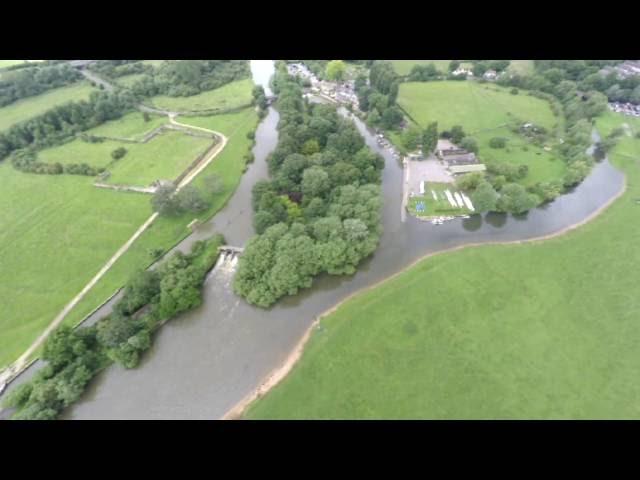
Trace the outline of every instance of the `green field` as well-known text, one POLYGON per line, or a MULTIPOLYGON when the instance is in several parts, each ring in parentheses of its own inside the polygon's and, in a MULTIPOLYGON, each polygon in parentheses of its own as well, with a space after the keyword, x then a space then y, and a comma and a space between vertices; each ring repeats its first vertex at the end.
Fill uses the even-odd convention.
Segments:
POLYGON ((29 63, 40 62, 43 60, 0 60, 0 69, 6 68, 11 66, 24 64, 25 63, 29 63))
POLYGON ((404 76, 409 74, 414 65, 421 65, 434 64, 437 70, 443 73, 447 73, 451 60, 390 60, 391 64, 398 75, 404 76))
POLYGON ((175 180, 195 159, 199 155, 212 145, 213 139, 187 135, 181 132, 171 131, 155 137, 146 144, 134 144, 126 145, 128 152, 126 156, 109 168, 111 174, 108 179, 108 183, 122 185, 129 185, 146 186, 157 180, 175 180))
POLYGON ((245 79, 232 82, 216 89, 203 92, 199 94, 187 97, 171 97, 162 95, 153 97, 150 102, 157 108, 176 111, 193 111, 217 109, 225 110, 249 105, 252 100, 252 93, 253 83, 251 79, 245 79))
MULTIPOLYGON (((186 214, 176 218, 159 218, 114 265, 69 315, 65 321, 69 325, 76 324, 126 282, 129 277, 136 269, 145 267, 151 263, 150 250, 158 248, 167 250, 190 233, 186 227, 194 218, 193 214, 186 214)), ((255 130, 258 120, 256 112, 251 107, 239 112, 228 114, 204 117, 178 118, 178 121, 208 128, 224 133, 229 139, 225 148, 194 181, 194 185, 202 187, 203 178, 210 174, 215 173, 221 176, 225 189, 213 197, 211 209, 198 216, 201 220, 209 218, 221 209, 234 192, 240 181, 245 165, 243 158, 251 143, 246 136, 249 131, 255 130)))
POLYGON ((121 76, 116 79, 116 83, 121 86, 129 88, 135 83, 147 75, 143 73, 139 74, 133 74, 121 76))
MULTIPOLYGON (((448 129, 457 124, 463 126, 466 133, 477 139, 479 147, 478 157, 486 163, 497 162, 505 162, 529 165, 529 173, 522 182, 526 187, 538 182, 562 178, 566 169, 566 164, 552 152, 527 143, 524 138, 511 132, 505 125, 514 120, 522 122, 531 122, 551 130, 554 125, 563 119, 555 118, 547 101, 521 93, 513 96, 508 90, 494 85, 485 85, 472 82, 414 82, 401 84, 398 99, 399 105, 422 127, 433 121, 437 121, 439 130, 448 129), (489 140, 494 137, 503 137, 508 139, 506 149, 496 149, 489 147, 489 140)), ((397 135, 391 139, 397 144, 399 139, 397 135)))
MULTIPOLYGON (((17 206, 10 211, 0 210, 0 270, 7 273, 0 282, 0 297, 5 313, 0 320, 0 365, 5 365, 22 353, 52 319, 151 214, 149 195, 117 192, 92 187, 93 178, 66 175, 56 176, 26 174, 16 171, 6 161, 0 164, 0 202, 17 206), (29 200, 15 203, 16 197, 29 200), (88 212, 87 205, 95 209, 88 212)), ((65 324, 74 325, 125 283, 134 271, 151 264, 150 249, 168 249, 188 234, 187 226, 194 216, 188 214, 175 218, 159 218, 118 261, 67 317, 65 324)), ((222 177, 225 189, 213 197, 211 208, 199 216, 203 219, 210 217, 224 205, 239 183, 245 165, 243 157, 250 145, 247 133, 254 130, 258 121, 256 112, 250 108, 236 113, 187 120, 222 132, 230 138, 225 148, 193 182, 202 188, 202 178, 208 174, 217 173, 222 177)))
POLYGON ((518 165, 528 165, 529 171, 521 183, 526 186, 531 186, 539 182, 544 182, 562 178, 566 171, 566 163, 553 154, 553 149, 550 153, 541 148, 528 143, 520 137, 515 135, 506 128, 479 133, 473 136, 478 140, 480 158, 487 164, 495 162, 500 163, 512 163, 518 165), (495 137, 509 138, 506 148, 496 149, 489 147, 489 141, 495 137))
POLYGON ((154 67, 159 67, 163 62, 164 64, 165 60, 145 60, 141 62, 146 65, 150 65, 154 67))
POLYGON ((23 173, 14 169, 8 161, 0 162, 0 204, 9 207, 0 209, 0 303, 4 307, 0 320, 0 367, 13 360, 28 347, 64 306, 135 231, 151 213, 148 196, 123 193, 92 187, 93 178, 68 175, 40 175, 23 173))
POLYGON ((460 215, 470 214, 470 211, 465 207, 461 208, 457 207, 452 207, 446 197, 445 190, 449 190, 453 196, 456 191, 460 193, 454 184, 446 183, 426 182, 425 187, 425 196, 418 195, 410 197, 407 206, 410 213, 417 217, 422 217, 426 218, 435 216, 460 215), (420 202, 426 207, 422 212, 416 211, 416 206, 420 202), (433 197, 432 192, 436 193, 437 201, 433 197))
POLYGON ((533 73, 534 67, 534 60, 511 60, 511 62, 507 70, 507 71, 515 74, 524 75, 528 75, 533 73))
POLYGON ((142 113, 137 111, 129 113, 118 119, 107 122, 84 133, 97 136, 103 136, 136 140, 140 140, 147 133, 164 124, 170 122, 166 116, 150 115, 150 120, 146 123, 142 113))
MULTIPOLYGON (((640 325, 637 313, 640 309, 640 249, 634 247, 640 240, 640 229, 636 228, 640 207, 634 200, 640 198, 640 139, 630 139, 611 155, 612 161, 627 174, 627 192, 599 217, 569 234, 550 240, 527 245, 485 246, 442 254, 425 260, 395 278, 347 302, 320 323, 324 329, 314 332, 302 357, 287 379, 250 408, 248 418, 400 418, 509 419, 516 418, 567 419, 595 418, 599 419, 640 418, 640 365, 636 346, 640 338, 640 325)), ((626 119, 620 116, 606 117, 596 125, 605 134, 626 119)))
POLYGON ((4 107, 0 108, 0 131, 7 129, 17 123, 25 121, 42 114, 54 107, 71 101, 86 100, 92 91, 98 91, 85 82, 81 82, 72 85, 51 90, 40 95, 23 99, 4 107))
POLYGON ((397 102, 415 121, 424 126, 433 121, 438 121, 439 130, 448 129, 457 124, 461 124, 469 134, 503 125, 515 118, 525 122, 530 122, 544 127, 550 130, 557 121, 546 101, 525 94, 511 95, 507 89, 496 86, 467 81, 438 81, 434 82, 417 82, 401 83, 397 102))

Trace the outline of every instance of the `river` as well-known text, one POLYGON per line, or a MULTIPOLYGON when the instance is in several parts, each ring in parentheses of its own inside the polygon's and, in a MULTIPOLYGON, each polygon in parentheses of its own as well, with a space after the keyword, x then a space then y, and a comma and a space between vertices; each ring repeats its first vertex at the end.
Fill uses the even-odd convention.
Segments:
MULTIPOLYGON (((376 143, 375 135, 360 120, 351 116, 370 148, 382 154, 385 159, 382 187, 384 196, 383 217, 384 232, 378 249, 353 276, 322 276, 315 281, 313 287, 294 297, 287 298, 268 310, 252 307, 235 295, 231 288, 233 270, 217 269, 207 279, 204 286, 204 300, 200 307, 166 323, 155 336, 154 345, 136 369, 128 370, 116 365, 97 376, 81 400, 63 416, 67 419, 218 419, 257 386, 271 371, 282 364, 317 316, 350 294, 392 275, 426 254, 465 244, 529 239, 551 234, 583 220, 621 191, 624 183, 624 175, 613 168, 606 159, 596 164, 589 176, 575 189, 552 202, 518 217, 500 214, 476 215, 468 219, 459 219, 437 226, 409 217, 403 224, 400 217, 403 176, 402 164, 376 143)), ((276 147, 278 114, 274 109, 270 109, 256 131, 255 158, 227 206, 177 247, 185 252, 197 240, 218 231, 223 233, 229 244, 243 246, 252 234, 251 188, 258 179, 267 178, 266 156, 276 147)), ((255 82, 267 87, 273 68, 273 62, 252 61, 251 66, 255 82)), ((32 374, 28 373, 10 385, 9 390, 32 374)), ((109 311, 108 305, 95 314, 96 319, 109 311)))

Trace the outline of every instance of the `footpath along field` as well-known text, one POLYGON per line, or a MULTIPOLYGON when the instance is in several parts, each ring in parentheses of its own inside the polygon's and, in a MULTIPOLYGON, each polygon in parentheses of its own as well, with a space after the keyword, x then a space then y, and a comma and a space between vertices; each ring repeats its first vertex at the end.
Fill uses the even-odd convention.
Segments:
POLYGON ((0 320, 0 367, 4 366, 25 350, 49 322, 152 213, 147 196, 99 189, 92 186, 93 178, 73 175, 36 175, 16 171, 7 160, 0 163, 0 229, 0 304, 4 307, 0 320))
POLYGON ((640 418, 640 365, 636 350, 640 335, 637 313, 640 309, 640 250, 632 247, 640 241, 637 220, 640 208, 640 140, 632 135, 640 130, 637 122, 616 114, 606 114, 595 123, 603 136, 619 125, 629 125, 629 133, 609 157, 627 176, 627 191, 598 217, 576 230, 550 240, 530 244, 476 247, 429 257, 392 280, 347 302, 320 323, 324 329, 314 332, 300 361, 284 381, 249 409, 247 418, 416 418, 453 419, 538 418, 547 419, 640 418), (452 301, 451 292, 462 292, 452 301))
MULTIPOLYGON (((39 175, 23 173, 14 169, 8 160, 0 163, 0 202, 11 207, 0 212, 0 267, 5 274, 0 282, 0 300, 5 308, 0 324, 0 369, 11 362, 30 345, 44 328, 151 215, 150 195, 99 189, 93 186, 94 177, 70 175, 39 175)), ((86 163, 103 166, 112 161, 111 150, 123 145, 129 152, 113 165, 129 168, 129 172, 122 172, 124 182, 146 182, 147 178, 138 178, 136 172, 149 173, 149 168, 141 166, 145 157, 162 160, 161 170, 152 171, 153 176, 176 176, 212 143, 212 139, 190 136, 177 132, 168 132, 143 145, 112 141, 89 143, 78 139, 63 145, 40 152, 40 161, 67 163, 86 163), (152 148, 155 143, 162 148, 152 148)), ((135 270, 148 266, 152 262, 151 250, 166 250, 190 232, 186 227, 194 215, 175 218, 161 218, 133 244, 131 248, 70 314, 67 323, 73 324, 102 302, 126 281, 135 270)), ((237 185, 245 165, 245 155, 251 144, 246 134, 256 128, 258 117, 252 107, 232 114, 206 118, 206 123, 230 137, 225 148, 194 181, 195 186, 203 187, 203 176, 216 172, 223 178, 224 190, 211 198, 212 206, 201 218, 210 216, 222 207, 237 185)), ((136 139, 169 120, 165 117, 151 116, 150 122, 144 122, 141 112, 133 112, 120 119, 109 122, 84 133, 136 139)), ((118 180, 116 171, 111 180, 118 180)), ((251 95, 250 81, 247 96, 251 95)))
MULTIPOLYGON (((192 213, 173 218, 160 217, 133 245, 114 265, 68 316, 64 323, 73 325, 77 323, 124 284, 136 269, 147 267, 153 261, 149 251, 156 249, 168 249, 188 235, 189 231, 186 227, 195 218, 192 213)), ((238 112, 228 114, 205 117, 192 117, 186 118, 178 117, 177 121, 207 128, 223 133, 229 138, 225 148, 192 183, 198 187, 203 187, 203 178, 214 173, 222 178, 224 189, 221 193, 213 196, 211 207, 197 218, 204 220, 211 217, 224 206, 235 190, 240 181, 245 165, 244 155, 249 151, 252 142, 247 137, 247 133, 255 130, 258 123, 258 116, 252 107, 238 112)))

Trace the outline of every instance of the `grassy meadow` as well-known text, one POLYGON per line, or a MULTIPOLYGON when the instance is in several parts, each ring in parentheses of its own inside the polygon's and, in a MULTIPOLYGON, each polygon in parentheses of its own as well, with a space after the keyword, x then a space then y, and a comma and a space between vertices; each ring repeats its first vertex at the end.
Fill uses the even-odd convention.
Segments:
POLYGON ((253 83, 251 79, 245 79, 228 83, 217 89, 206 91, 196 95, 185 97, 171 97, 163 95, 152 97, 151 102, 157 108, 173 111, 192 111, 218 109, 223 110, 242 107, 250 104, 252 100, 252 93, 253 83))
POLYGON ((0 317, 0 368, 21 354, 53 318, 151 214, 151 210, 148 197, 138 194, 130 194, 95 188, 92 178, 68 175, 57 176, 29 174, 17 171, 6 161, 0 163, 0 204, 6 207, 0 209, 0 270, 3 274, 0 280, 0 302, 3 306, 3 313, 0 317))
MULTIPOLYGON (((251 406, 246 416, 251 419, 298 418, 477 419, 640 419, 640 361, 636 349, 640 334, 637 312, 640 308, 640 249, 631 247, 640 241, 638 224, 640 189, 640 140, 629 135, 609 157, 627 176, 627 192, 601 215, 579 229, 547 241, 521 245, 483 246, 433 256, 368 292, 361 293, 320 322, 324 329, 314 332, 300 361, 284 381, 251 406)), ((596 122, 598 128, 605 136, 614 126, 629 123, 630 118, 608 113, 596 122)))
POLYGON ((447 81, 443 82, 414 82, 401 84, 397 102, 422 128, 436 120, 440 131, 449 129, 454 125, 462 125, 466 133, 478 141, 479 151, 478 156, 484 163, 506 162, 518 165, 525 164, 529 166, 529 174, 521 181, 526 187, 538 182, 562 178, 566 170, 566 163, 551 151, 547 151, 526 142, 524 138, 510 131, 506 125, 515 120, 537 124, 551 130, 555 124, 563 120, 554 116, 548 103, 544 100, 521 93, 517 95, 510 94, 508 90, 497 86, 467 82, 447 81), (502 149, 494 149, 489 146, 489 141, 495 137, 507 138, 507 147, 502 149))
MULTIPOLYGON (((159 218, 114 265, 68 316, 65 322, 70 325, 77 323, 124 284, 132 273, 137 269, 146 267, 153 261, 149 253, 152 249, 168 249, 188 235, 189 231, 186 227, 194 218, 194 214, 187 214, 174 218, 159 218)), ((257 114, 251 107, 239 112, 228 114, 204 117, 178 118, 178 121, 208 128, 224 133, 229 139, 225 148, 193 182, 198 187, 203 187, 203 178, 214 173, 221 176, 225 189, 220 193, 212 197, 212 204, 209 210, 197 216, 200 220, 208 219, 224 206, 235 190, 240 181, 245 165, 244 156, 252 143, 246 136, 249 131, 254 131, 258 122, 257 114)), ((149 196, 145 199, 149 203, 149 196)))
POLYGON ((54 107, 72 101, 87 100, 91 92, 97 90, 88 83, 83 81, 75 84, 51 90, 39 95, 25 98, 4 107, 0 108, 0 131, 5 130, 18 123, 25 121, 42 114, 54 107))

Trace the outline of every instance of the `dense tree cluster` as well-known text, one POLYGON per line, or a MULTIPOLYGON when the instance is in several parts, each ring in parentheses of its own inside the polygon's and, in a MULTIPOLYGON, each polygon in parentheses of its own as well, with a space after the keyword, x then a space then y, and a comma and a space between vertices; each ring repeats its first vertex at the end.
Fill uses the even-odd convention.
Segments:
POLYGON ((136 74, 152 74, 154 67, 151 65, 147 65, 138 60, 101 60, 90 66, 89 69, 97 73, 102 77, 106 77, 112 79, 127 75, 136 74))
POLYGON ((425 65, 420 65, 418 64, 413 66, 409 75, 408 76, 408 81, 417 81, 422 82, 440 79, 443 77, 438 71, 434 64, 430 63, 425 65))
POLYGON ((150 74, 146 75, 131 86, 131 91, 141 97, 149 97, 157 95, 166 95, 174 97, 184 97, 198 94, 204 91, 213 90, 233 81, 246 78, 250 75, 249 64, 247 60, 169 60, 152 70, 150 74))
POLYGON ((504 71, 508 68, 510 64, 510 60, 473 60, 469 62, 471 62, 473 66, 472 70, 475 77, 481 77, 489 70, 493 70, 499 73, 504 71))
POLYGON ((6 158, 11 152, 29 147, 39 149, 58 144, 69 137, 99 125, 107 121, 121 117, 124 113, 131 109, 135 103, 133 96, 127 92, 110 93, 104 92, 92 92, 88 101, 71 102, 57 106, 39 116, 13 126, 6 131, 0 134, 0 160, 6 158))
POLYGON ((141 271, 133 275, 126 287, 122 298, 114 307, 113 312, 92 326, 73 330, 68 327, 60 327, 46 341, 41 358, 48 364, 37 372, 32 380, 19 386, 6 399, 3 405, 18 409, 12 419, 35 420, 53 420, 67 407, 79 399, 90 380, 102 369, 114 361, 128 368, 134 368, 139 363, 140 355, 151 346, 151 335, 154 329, 163 322, 201 304, 201 287, 207 271, 214 265, 218 254, 217 249, 223 242, 222 236, 217 235, 205 242, 197 242, 189 254, 176 253, 167 261, 154 270, 141 271))
POLYGON ((256 85, 252 91, 252 96, 254 104, 259 108, 262 113, 268 108, 268 103, 264 89, 262 85, 256 85))
POLYGON ((5 72, 0 79, 0 108, 23 98, 38 95, 48 90, 68 85, 77 81, 83 77, 78 71, 66 64, 58 64, 60 65, 42 66, 30 66, 9 72, 5 72))
POLYGON ((361 75, 355 80, 355 89, 358 96, 361 111, 367 112, 367 122, 370 126, 388 129, 396 129, 401 125, 403 118, 402 112, 396 104, 400 80, 389 61, 374 61, 370 68, 368 83, 366 77, 361 75))
POLYGON ((346 65, 344 61, 340 60, 332 60, 327 63, 326 70, 326 78, 330 81, 340 81, 344 80, 346 73, 346 65))
POLYGON ((279 94, 278 105, 280 116, 278 145, 268 159, 271 180, 257 182, 253 189, 252 201, 255 211, 254 224, 258 235, 249 241, 240 260, 234 283, 234 290, 252 304, 267 307, 283 296, 295 294, 299 289, 310 287, 314 277, 323 272, 336 275, 354 273, 360 261, 375 251, 381 232, 380 219, 381 197, 379 186, 384 160, 366 147, 362 137, 351 122, 338 115, 334 107, 320 104, 308 105, 303 102, 299 85, 288 77, 286 71, 278 70, 274 84, 279 94))
POLYGON ((153 210, 166 217, 176 216, 188 212, 197 213, 205 211, 210 206, 210 202, 206 196, 196 187, 192 185, 187 185, 177 192, 175 186, 171 185, 162 185, 158 187, 151 200, 153 210))

